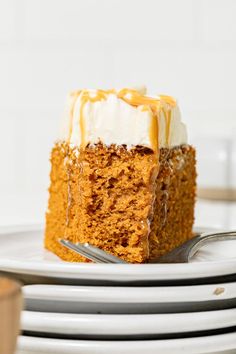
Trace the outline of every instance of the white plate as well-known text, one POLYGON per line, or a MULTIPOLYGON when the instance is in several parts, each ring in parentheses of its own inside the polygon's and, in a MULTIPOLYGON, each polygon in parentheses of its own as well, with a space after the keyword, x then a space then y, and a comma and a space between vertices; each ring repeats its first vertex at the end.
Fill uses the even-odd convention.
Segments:
POLYGON ((126 315, 96 314, 77 314, 24 311, 21 320, 21 329, 25 331, 50 334, 50 336, 55 335, 77 336, 81 338, 119 338, 123 339, 132 337, 139 338, 147 338, 173 334, 192 332, 205 331, 220 329, 236 326, 236 308, 223 310, 183 313, 159 314, 130 314, 126 315))
POLYGON ((32 285, 24 286, 23 289, 26 309, 32 311, 83 313, 137 313, 161 313, 180 312, 221 309, 223 308, 236 307, 236 283, 219 283, 210 285, 202 285, 166 287, 122 287, 80 286, 52 285, 32 285))
POLYGON ((177 280, 190 280, 199 278, 209 280, 209 277, 225 276, 234 274, 236 270, 236 241, 228 241, 212 243, 200 250, 190 263, 186 264, 117 264, 70 263, 62 261, 54 255, 44 250, 43 245, 43 230, 12 232, 0 229, 0 270, 11 273, 24 281, 32 283, 45 283, 46 279, 59 283, 80 283, 105 282, 109 283, 120 282, 148 282, 167 281, 170 283, 177 280))
POLYGON ((30 337, 23 336, 19 337, 17 354, 106 354, 110 353, 115 354, 158 354, 156 353, 165 354, 210 354, 235 354, 236 344, 236 332, 224 334, 200 337, 179 339, 163 340, 115 341, 77 340, 68 340, 44 338, 30 337))

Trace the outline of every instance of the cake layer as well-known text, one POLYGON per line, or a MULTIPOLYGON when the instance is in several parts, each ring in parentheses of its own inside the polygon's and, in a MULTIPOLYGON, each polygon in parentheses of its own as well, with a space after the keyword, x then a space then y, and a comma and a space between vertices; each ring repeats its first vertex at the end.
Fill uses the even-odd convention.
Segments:
POLYGON ((94 145, 89 145, 84 148, 73 147, 66 142, 56 144, 52 152, 51 163, 52 163, 49 205, 46 220, 45 247, 66 261, 86 261, 86 259, 63 247, 59 244, 58 239, 63 238, 76 242, 88 242, 101 248, 132 263, 141 263, 172 249, 191 237, 192 231, 196 176, 195 167, 195 152, 192 147, 185 145, 170 149, 162 148, 158 154, 151 149, 140 146, 130 149, 126 147, 113 145, 107 146, 101 143, 94 145))
POLYGON ((60 138, 61 141, 65 141, 74 146, 84 147, 88 144, 96 144, 101 142, 105 145, 109 146, 113 144, 118 145, 126 145, 128 149, 132 148, 138 145, 144 146, 152 149, 156 151, 161 147, 172 147, 187 143, 187 137, 186 128, 181 119, 180 111, 176 101, 171 97, 162 95, 158 96, 148 96, 143 93, 133 89, 123 89, 119 91, 113 90, 82 90, 71 93, 68 98, 60 138))

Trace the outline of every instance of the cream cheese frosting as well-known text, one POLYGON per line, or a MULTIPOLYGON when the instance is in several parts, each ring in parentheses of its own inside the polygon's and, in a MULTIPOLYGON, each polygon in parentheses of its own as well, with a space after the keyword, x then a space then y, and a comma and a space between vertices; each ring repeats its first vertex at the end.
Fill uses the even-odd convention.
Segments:
POLYGON ((147 147, 156 150, 163 147, 172 147, 181 145, 187 143, 187 136, 186 127, 182 121, 180 111, 177 103, 172 97, 163 95, 155 96, 147 96, 144 88, 138 89, 106 90, 82 90, 71 93, 68 97, 62 127, 60 139, 78 147, 83 147, 89 144, 94 144, 101 142, 106 145, 116 144, 117 145, 125 145, 129 148, 139 145, 147 147))

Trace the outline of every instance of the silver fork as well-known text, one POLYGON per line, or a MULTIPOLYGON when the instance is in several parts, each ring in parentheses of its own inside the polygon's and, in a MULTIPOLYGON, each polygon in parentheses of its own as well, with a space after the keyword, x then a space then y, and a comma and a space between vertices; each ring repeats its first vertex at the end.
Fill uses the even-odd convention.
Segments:
MULTIPOLYGON (((203 246, 209 242, 215 241, 232 240, 236 240, 236 231, 230 231, 226 232, 219 232, 199 234, 193 238, 184 243, 180 246, 160 257, 156 258, 150 260, 149 263, 188 263, 191 257, 203 246)), ((106 263, 127 264, 127 262, 120 258, 112 255, 105 251, 88 243, 77 243, 75 244, 67 240, 61 239, 58 241, 64 246, 89 259, 96 263, 106 263)))
POLYGON ((114 256, 107 252, 103 250, 88 243, 76 243, 76 244, 69 241, 68 240, 60 239, 59 241, 62 245, 67 247, 67 248, 72 250, 81 255, 95 262, 96 263, 127 263, 127 262, 118 257, 114 256))

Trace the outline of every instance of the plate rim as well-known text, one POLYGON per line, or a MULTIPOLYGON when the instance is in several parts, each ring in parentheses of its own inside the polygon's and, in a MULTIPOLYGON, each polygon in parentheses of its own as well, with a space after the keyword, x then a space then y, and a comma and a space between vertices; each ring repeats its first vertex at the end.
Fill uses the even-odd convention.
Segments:
POLYGON ((18 341, 17 354, 18 354, 19 349, 21 354, 25 351, 30 354, 34 350, 40 351, 40 354, 47 353, 47 351, 54 352, 60 346, 62 354, 77 354, 79 350, 83 350, 83 354, 104 354, 112 350, 113 350, 114 354, 133 354, 135 353, 140 354, 144 352, 144 347, 147 353, 148 352, 152 354, 156 353, 156 350, 161 350, 163 354, 172 354, 174 349, 176 354, 183 354, 183 346, 185 349, 185 353, 191 354, 202 353, 206 352, 210 353, 216 350, 235 350, 236 332, 200 337, 195 337, 176 339, 150 340, 128 341, 90 340, 74 340, 62 339, 42 338, 39 342, 38 337, 24 336, 20 336, 18 341))
POLYGON ((173 292, 173 286, 154 286, 150 287, 140 286, 133 287, 117 286, 109 286, 109 293, 104 286, 88 286, 84 285, 76 286, 71 285, 68 293, 68 285, 50 285, 44 284, 26 285, 22 288, 25 300, 50 301, 68 301, 76 303, 82 302, 91 303, 108 303, 125 304, 130 303, 135 304, 139 304, 148 302, 149 304, 164 303, 180 303, 205 302, 210 301, 212 302, 221 300, 226 301, 236 297, 236 282, 227 283, 206 284, 198 285, 193 285, 190 287, 176 285, 173 292), (223 288, 224 292, 217 294, 213 292, 218 288, 223 288))
POLYGON ((82 314, 50 312, 27 311, 23 311, 21 318, 21 327, 22 331, 39 332, 61 334, 94 335, 98 336, 105 335, 147 335, 176 334, 180 334, 188 332, 194 332, 229 328, 236 326, 236 307, 229 309, 183 313, 145 314, 82 314))
MULTIPOLYGON (((78 280, 79 279, 88 279, 126 282, 129 281, 140 281, 144 280, 151 281, 163 281, 201 279, 212 277, 216 277, 235 274, 236 264, 236 257, 217 261, 206 261, 195 263, 185 263, 172 265, 174 264, 109 264, 81 263, 71 263, 63 261, 60 262, 40 261, 35 260, 31 261, 12 259, 0 258, 0 270, 3 271, 18 274, 25 274, 33 276, 45 276, 53 278, 65 278, 78 280)), ((41 232, 44 228, 33 225, 22 225, 19 232, 15 229, 11 233, 11 225, 7 230, 7 235, 19 233, 36 232, 41 232)), ((6 228, 2 232, 0 226, 0 238, 5 236, 6 228)))

